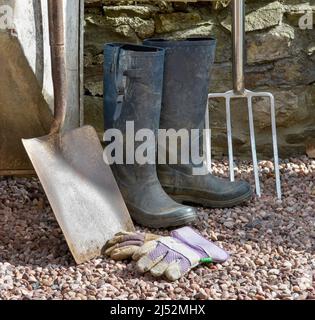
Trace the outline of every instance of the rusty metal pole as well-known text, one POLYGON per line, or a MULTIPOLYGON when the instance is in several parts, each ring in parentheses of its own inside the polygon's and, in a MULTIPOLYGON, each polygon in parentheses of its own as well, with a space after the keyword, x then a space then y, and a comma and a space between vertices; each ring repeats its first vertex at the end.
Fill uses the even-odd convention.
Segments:
POLYGON ((54 120, 51 129, 51 134, 59 132, 63 128, 66 114, 67 92, 66 69, 64 37, 65 37, 64 26, 64 0, 47 0, 48 5, 49 25, 49 30, 51 54, 52 74, 54 93, 54 120))

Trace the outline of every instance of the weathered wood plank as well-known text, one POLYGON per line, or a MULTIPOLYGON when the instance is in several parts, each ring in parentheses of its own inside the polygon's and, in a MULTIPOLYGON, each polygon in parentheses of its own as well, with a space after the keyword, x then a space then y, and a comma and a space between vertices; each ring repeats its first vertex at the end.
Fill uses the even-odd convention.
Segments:
MULTIPOLYGON (((44 135, 48 133, 50 123, 48 103, 51 109, 53 108, 53 89, 51 77, 51 66, 48 30, 47 0, 0 0, 0 5, 10 6, 13 10, 12 28, 16 31, 17 39, 8 35, 9 31, 0 31, 3 35, 1 39, 2 47, 0 57, 5 68, 0 75, 1 90, 0 95, 0 147, 0 175, 32 173, 32 168, 21 142, 21 138, 30 138, 44 135)), ((83 42, 84 0, 68 0, 65 8, 66 26, 66 55, 69 93, 68 98, 69 111, 66 117, 66 129, 71 129, 79 126, 83 121, 83 101, 82 97, 83 91, 83 42)))
MULTIPOLYGON (((53 89, 51 77, 51 66, 49 40, 48 25, 47 0, 25 0, 21 1, 9 0, 0 0, 0 5, 4 4, 9 5, 13 8, 14 16, 13 22, 20 42, 29 63, 36 76, 41 87, 45 98, 52 110, 53 108, 53 89)), ((80 94, 81 95, 80 71, 83 59, 82 51, 81 47, 83 46, 81 33, 84 31, 80 27, 83 23, 82 11, 84 6, 84 0, 67 0, 65 9, 66 42, 66 55, 68 78, 68 84, 69 94, 68 99, 69 111, 66 118, 66 128, 71 129, 79 126, 82 121, 81 117, 82 109, 80 94)))
POLYGON ((46 135, 49 131, 52 119, 49 108, 43 97, 38 81, 25 56, 19 42, 16 37, 12 37, 6 32, 0 31, 0 64, 1 68, 0 79, 0 175, 8 175, 17 174, 24 175, 32 172, 32 167, 21 141, 22 138, 31 138, 46 135))
POLYGON ((82 49, 83 45, 82 40, 82 27, 83 23, 82 16, 82 8, 84 5, 84 1, 80 0, 68 0, 65 10, 66 24, 66 52, 67 72, 68 94, 68 111, 65 124, 67 129, 72 129, 78 127, 82 123, 83 119, 81 119, 83 106, 82 103, 82 75, 83 53, 82 49))

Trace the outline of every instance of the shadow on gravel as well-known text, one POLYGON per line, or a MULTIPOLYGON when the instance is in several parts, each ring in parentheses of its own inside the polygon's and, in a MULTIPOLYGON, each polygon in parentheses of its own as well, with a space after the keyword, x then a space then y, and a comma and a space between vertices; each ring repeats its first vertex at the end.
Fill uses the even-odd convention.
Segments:
POLYGON ((62 233, 56 221, 47 199, 37 179, 15 178, 0 178, 0 262, 7 262, 13 265, 20 265, 24 266, 28 265, 44 267, 48 265, 56 265, 65 266, 76 265, 69 251, 62 233))

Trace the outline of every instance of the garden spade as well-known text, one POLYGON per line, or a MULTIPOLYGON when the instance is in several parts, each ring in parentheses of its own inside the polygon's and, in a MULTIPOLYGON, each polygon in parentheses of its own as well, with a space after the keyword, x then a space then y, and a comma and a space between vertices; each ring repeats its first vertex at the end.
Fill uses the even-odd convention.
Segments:
POLYGON ((104 161, 102 148, 95 129, 89 126, 84 127, 65 132, 63 129, 67 107, 66 98, 67 94, 64 43, 63 0, 48 0, 49 26, 52 63, 52 74, 55 94, 54 119, 50 134, 46 136, 38 138, 22 140, 27 152, 46 193, 54 213, 61 228, 71 251, 77 263, 81 263, 100 255, 107 241, 120 231, 134 231, 134 227, 120 192, 110 168, 104 161))

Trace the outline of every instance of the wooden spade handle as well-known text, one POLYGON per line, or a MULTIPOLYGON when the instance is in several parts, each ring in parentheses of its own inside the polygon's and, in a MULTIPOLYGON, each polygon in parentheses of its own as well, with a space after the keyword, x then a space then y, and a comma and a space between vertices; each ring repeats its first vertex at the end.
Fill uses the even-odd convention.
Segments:
POLYGON ((50 134, 59 133, 64 126, 67 106, 67 92, 66 69, 64 37, 65 34, 64 17, 63 9, 65 0, 47 0, 48 5, 49 27, 49 31, 51 54, 51 63, 54 94, 54 119, 50 134))

